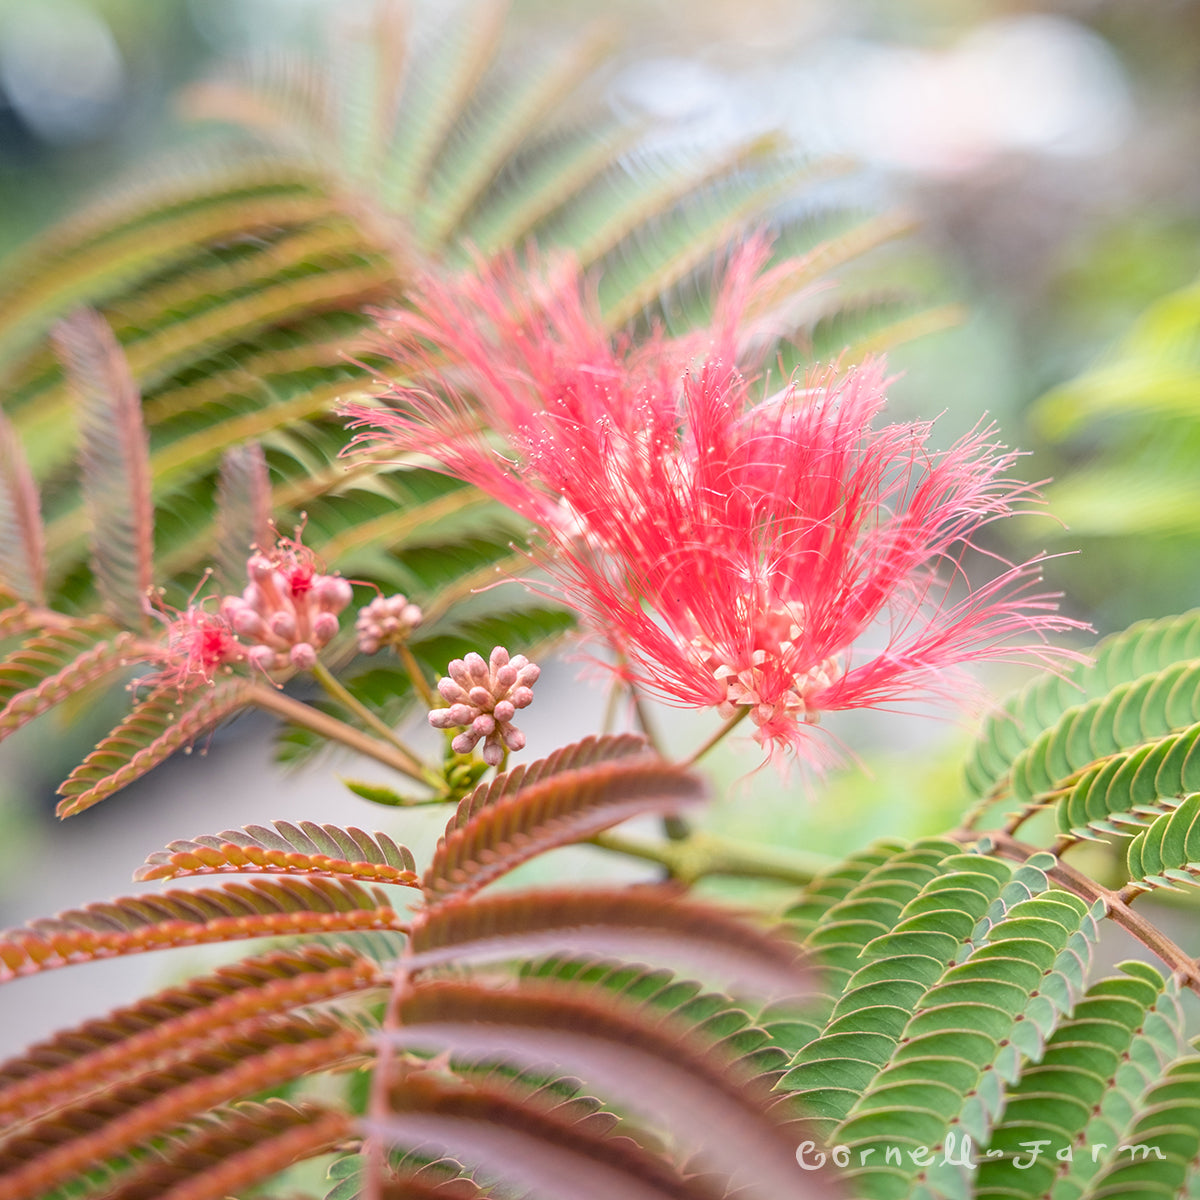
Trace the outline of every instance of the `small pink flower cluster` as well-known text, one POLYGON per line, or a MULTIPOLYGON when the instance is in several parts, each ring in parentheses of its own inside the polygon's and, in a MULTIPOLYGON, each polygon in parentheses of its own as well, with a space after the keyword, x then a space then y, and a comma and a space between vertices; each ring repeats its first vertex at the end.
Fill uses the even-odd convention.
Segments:
POLYGON ((340 576, 317 573, 311 554, 297 543, 284 538, 273 557, 256 551, 247 561, 249 583, 240 597, 228 596, 222 600, 220 612, 238 637, 254 643, 246 652, 246 660, 263 670, 310 669, 316 664, 317 652, 331 641, 339 629, 338 615, 352 601, 352 585, 340 576))
POLYGON ((352 601, 352 585, 340 576, 321 573, 311 552, 296 539, 280 538, 271 554, 257 549, 247 561, 248 584, 241 596, 224 596, 216 613, 208 610, 194 598, 183 612, 155 603, 167 619, 166 642, 145 655, 161 669, 139 681, 138 686, 171 687, 184 691, 213 682, 217 673, 241 662, 268 672, 311 668, 316 662, 318 652, 332 640, 339 628, 338 614, 352 601))
POLYGON ((361 609, 356 620, 357 644, 361 653, 369 655, 376 654, 384 645, 394 645, 406 640, 407 636, 422 622, 423 614, 420 607, 408 601, 402 593, 391 596, 380 596, 361 609))
POLYGON ((131 687, 166 685, 173 686, 181 692, 197 685, 211 683, 217 670, 245 660, 246 652, 225 619, 193 603, 173 618, 168 625, 166 648, 158 652, 164 665, 160 672, 137 681, 131 687))
POLYGON ((463 659, 452 660, 448 665, 449 677, 439 680, 438 691, 450 706, 429 712, 429 724, 438 729, 465 728, 450 744, 456 753, 467 754, 483 739, 482 758, 491 766, 499 765, 506 750, 518 751, 526 745, 525 735, 512 724, 516 711, 528 707, 533 699, 532 687, 540 675, 540 668, 522 655, 510 657, 506 648, 494 647, 488 662, 472 651, 463 659))

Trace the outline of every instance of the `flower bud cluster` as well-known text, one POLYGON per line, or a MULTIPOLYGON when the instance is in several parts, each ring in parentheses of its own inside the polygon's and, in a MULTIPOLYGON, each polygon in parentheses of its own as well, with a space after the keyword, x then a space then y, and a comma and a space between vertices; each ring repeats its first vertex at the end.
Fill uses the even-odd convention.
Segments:
POLYGON ((339 629, 338 615, 352 600, 351 583, 336 575, 318 574, 306 549, 285 541, 273 557, 256 551, 247 561, 248 584, 240 597, 226 596, 221 603, 221 614, 239 638, 250 645, 245 657, 249 663, 269 672, 293 668, 305 670, 315 665, 318 651, 330 642, 339 629))
POLYGON ((423 620, 422 610, 416 605, 409 602, 402 593, 391 596, 380 596, 360 610, 356 620, 357 644, 361 653, 370 655, 378 652, 384 645, 396 645, 406 640, 408 636, 423 620))
POLYGON ((465 658, 451 661, 448 667, 449 677, 439 680, 438 691, 449 704, 447 708, 433 710, 429 715, 429 724, 440 729, 463 728, 463 732, 452 740, 452 748, 459 754, 469 754, 481 739, 485 742, 481 752, 483 760, 494 767, 501 762, 506 750, 516 751, 525 747, 525 735, 512 724, 516 711, 527 707, 533 700, 532 687, 540 675, 540 668, 522 655, 510 657, 506 648, 494 647, 487 663, 478 653, 469 653, 465 658))

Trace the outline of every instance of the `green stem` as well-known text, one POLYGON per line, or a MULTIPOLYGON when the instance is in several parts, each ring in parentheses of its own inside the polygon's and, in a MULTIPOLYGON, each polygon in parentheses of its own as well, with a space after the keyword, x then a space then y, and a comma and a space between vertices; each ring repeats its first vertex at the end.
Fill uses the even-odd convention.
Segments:
POLYGON ((250 686, 249 702, 255 706, 370 758, 418 782, 445 791, 445 785, 439 780, 431 780, 423 765, 405 750, 373 738, 352 726, 322 711, 286 695, 282 691, 265 684, 257 683, 250 686))
POLYGON ((326 692, 358 717, 366 725, 415 763, 420 763, 419 757, 396 735, 395 731, 348 690, 319 660, 311 669, 311 673, 326 692))
POLYGON ((690 768, 718 744, 739 724, 751 713, 750 707, 743 707, 694 752, 691 756, 679 765, 684 768, 690 768))
POLYGON ((442 701, 431 688, 420 665, 416 659, 407 643, 402 642, 395 648, 409 676, 414 688, 428 709, 432 709, 441 706, 442 701))
POLYGON ((660 757, 665 758, 660 739, 654 724, 650 716, 644 700, 637 688, 632 684, 628 684, 637 725, 651 747, 660 757))
MULTIPOLYGON (((628 687, 637 724, 652 750, 661 758, 666 757, 659 737, 644 700, 636 685, 629 683, 628 687)), ((673 841, 681 841, 690 836, 691 826, 683 817, 673 815, 663 817, 663 831, 667 838, 673 841)))
POLYGON ((601 848, 662 866, 673 879, 689 884, 706 877, 715 876, 765 880, 803 886, 834 861, 821 856, 775 850, 750 843, 736 842, 701 832, 695 832, 678 841, 652 842, 613 833, 596 834, 590 841, 601 848))

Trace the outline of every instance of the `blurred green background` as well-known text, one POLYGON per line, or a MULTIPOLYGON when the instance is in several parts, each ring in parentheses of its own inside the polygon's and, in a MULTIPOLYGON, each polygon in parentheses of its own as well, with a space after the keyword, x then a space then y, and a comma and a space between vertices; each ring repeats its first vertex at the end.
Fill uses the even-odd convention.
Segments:
MULTIPOLYGON (((641 123, 665 145, 722 145, 761 131, 814 156, 845 158, 855 165, 829 186, 850 207, 911 214, 918 228, 898 254, 931 303, 962 303, 962 324, 897 348, 893 411, 898 418, 937 418, 944 444, 989 414, 1007 441, 1029 450, 1024 476, 1057 481, 1046 493, 1066 524, 1044 518, 1012 523, 999 549, 1015 558, 1052 551, 1046 575, 1070 613, 1108 633, 1138 618, 1192 608, 1200 578, 1200 294, 1190 287, 1200 267, 1200 164, 1195 153, 1200 94, 1200 2, 1161 0, 1030 4, 947 0, 615 0, 602 23, 612 54, 592 84, 601 106, 641 123)), ((221 134, 188 124, 174 100, 181 88, 250 51, 337 53, 328 18, 370 14, 374 3, 324 0, 9 0, 0 4, 0 250, 12 251, 85 200, 138 179, 142 163, 195 153, 221 134)), ((339 791, 336 764, 297 778, 272 770, 261 723, 249 718, 217 736, 208 762, 174 761, 97 811, 57 829, 46 819, 47 797, 72 751, 82 756, 98 731, 82 723, 66 732, 51 716, 3 748, 0 794, 0 920, 7 924, 127 887, 133 865, 168 839, 279 816, 372 824, 379 816, 339 791)), ((861 760, 828 781, 746 774, 746 748, 727 752, 715 768, 730 785, 712 817, 715 827, 752 839, 841 854, 879 833, 908 835, 944 829, 958 813, 957 762, 968 728, 863 713, 831 726, 861 760)), ((509 35, 515 46, 553 47, 591 21, 595 6, 561 0, 516 0, 509 35)), ((564 731, 550 701, 530 724, 530 746, 541 751, 592 730, 586 705, 564 731)), ((473 5, 426 2, 409 6, 419 30, 473 20, 473 5)), ((405 841, 428 844, 440 822, 426 813, 404 825, 405 841)), ((11 1000, 32 1012, 51 994, 25 982, 11 1000)), ((576 689, 570 666, 555 669, 542 691, 576 689)), ((669 725, 681 748, 697 737, 697 723, 680 718, 669 725)), ((994 691, 1019 683, 1021 674, 998 669, 985 682, 994 691)), ((128 976, 118 985, 132 996, 143 982, 128 976)))

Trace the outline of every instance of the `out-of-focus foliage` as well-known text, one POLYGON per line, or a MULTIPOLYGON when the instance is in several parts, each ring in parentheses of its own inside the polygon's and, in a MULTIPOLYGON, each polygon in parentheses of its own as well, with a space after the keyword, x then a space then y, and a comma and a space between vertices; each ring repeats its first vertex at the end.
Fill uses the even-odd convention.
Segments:
POLYGON ((1200 473, 1200 284, 1193 284, 1154 301, 1095 367, 1046 393, 1030 410, 1034 430, 1061 452, 1064 468, 1046 493, 1052 510, 1065 523, 1071 539, 1084 539, 1091 557, 1105 564, 1100 579, 1130 575, 1141 596, 1192 589, 1200 579, 1200 473))
MULTIPOLYGON (((748 136, 722 147, 649 145, 642 129, 612 115, 590 93, 587 80, 607 49, 591 35, 534 55, 506 35, 501 5, 482 2, 430 44, 411 45, 400 7, 384 4, 370 25, 336 30, 327 63, 267 55, 187 92, 192 113, 234 128, 185 166, 178 159, 139 169, 139 181, 53 229, 7 264, 0 290, 0 368, 5 406, 42 491, 48 599, 65 612, 88 612, 97 598, 88 557, 89 523, 77 482, 75 409, 45 335, 80 303, 96 307, 112 327, 143 396, 158 578, 179 603, 215 550, 216 473, 223 452, 256 440, 265 448, 276 517, 287 527, 307 512, 306 542, 331 568, 418 599, 429 616, 413 650, 434 671, 482 639, 533 645, 566 625, 563 615, 510 589, 471 597, 471 591, 514 565, 511 545, 520 528, 471 490, 427 471, 339 461, 346 434, 330 411, 336 398, 367 387, 382 364, 369 343, 369 309, 403 303, 410 265, 440 258, 451 270, 478 253, 510 251, 532 237, 602 271, 601 302, 613 328, 660 313, 677 329, 702 317, 701 282, 729 244, 764 223, 778 231, 778 254, 804 254, 806 266, 794 279, 793 338, 799 357, 880 348, 946 322, 951 313, 922 311, 910 295, 874 286, 861 269, 854 289, 833 287, 835 273, 906 231, 905 221, 851 214, 799 198, 833 168, 801 162, 770 138, 748 136)), ((372 699, 390 695, 393 720, 408 694, 400 675, 376 670, 349 682, 372 699)), ((287 752, 302 752, 310 742, 297 734, 287 752)))

